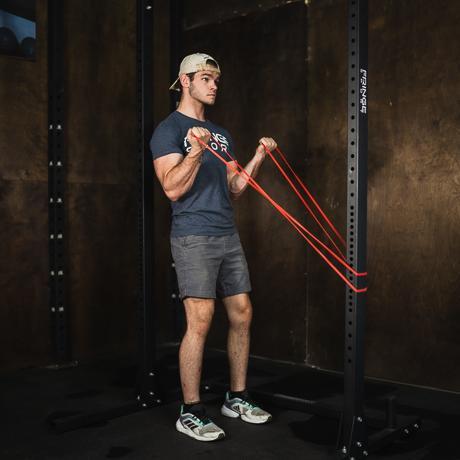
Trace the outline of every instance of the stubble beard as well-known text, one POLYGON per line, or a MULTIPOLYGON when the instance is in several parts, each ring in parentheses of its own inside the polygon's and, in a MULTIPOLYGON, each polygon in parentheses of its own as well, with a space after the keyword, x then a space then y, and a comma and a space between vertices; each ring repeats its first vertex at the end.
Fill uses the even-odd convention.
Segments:
POLYGON ((200 95, 196 90, 194 85, 192 81, 189 88, 189 93, 191 97, 198 101, 207 106, 213 106, 215 103, 215 97, 210 103, 210 101, 201 96, 200 95))

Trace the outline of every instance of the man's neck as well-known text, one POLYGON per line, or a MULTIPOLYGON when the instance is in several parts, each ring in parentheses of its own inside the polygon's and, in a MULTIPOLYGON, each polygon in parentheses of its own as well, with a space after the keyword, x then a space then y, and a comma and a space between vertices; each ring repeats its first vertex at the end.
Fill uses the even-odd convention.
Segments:
POLYGON ((200 102, 195 100, 191 100, 187 98, 183 98, 180 102, 176 110, 189 117, 197 119, 201 121, 205 121, 205 108, 204 104, 200 102))

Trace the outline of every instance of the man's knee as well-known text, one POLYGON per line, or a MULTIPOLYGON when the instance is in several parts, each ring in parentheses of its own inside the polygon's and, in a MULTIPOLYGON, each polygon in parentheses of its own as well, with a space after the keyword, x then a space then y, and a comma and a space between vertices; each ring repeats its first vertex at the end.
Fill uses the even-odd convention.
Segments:
POLYGON ((241 328, 249 328, 251 324, 252 318, 252 308, 250 304, 249 305, 241 308, 238 312, 235 319, 236 326, 240 327, 241 328))
POLYGON ((211 325, 214 312, 214 299, 202 299, 188 298, 184 300, 186 312, 187 322, 187 333, 189 333, 205 338, 207 335, 211 325))
POLYGON ((242 328, 249 328, 251 324, 253 311, 252 310, 252 306, 248 294, 236 296, 233 298, 227 298, 225 302, 227 307, 229 321, 231 327, 242 328))

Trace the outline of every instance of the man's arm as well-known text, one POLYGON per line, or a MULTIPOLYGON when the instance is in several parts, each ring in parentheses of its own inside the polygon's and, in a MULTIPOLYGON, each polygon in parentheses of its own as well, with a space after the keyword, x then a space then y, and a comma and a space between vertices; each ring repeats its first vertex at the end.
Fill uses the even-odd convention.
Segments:
POLYGON ((193 184, 200 167, 204 148, 196 138, 200 139, 203 143, 207 144, 211 136, 210 132, 204 128, 196 127, 188 130, 187 138, 192 147, 189 153, 184 157, 182 154, 173 152, 154 160, 154 168, 157 176, 167 197, 172 201, 176 201, 189 191, 193 184))
MULTIPOLYGON (((271 138, 264 137, 259 140, 259 144, 253 157, 244 168, 247 174, 253 178, 257 176, 259 170, 266 156, 266 152, 263 144, 272 152, 277 146, 276 142, 271 138)), ((244 173, 240 174, 235 173, 230 167, 227 170, 227 176, 230 192, 233 199, 239 198, 248 185, 247 177, 244 173)), ((232 168, 236 169, 236 164, 232 161, 231 164, 232 168)))

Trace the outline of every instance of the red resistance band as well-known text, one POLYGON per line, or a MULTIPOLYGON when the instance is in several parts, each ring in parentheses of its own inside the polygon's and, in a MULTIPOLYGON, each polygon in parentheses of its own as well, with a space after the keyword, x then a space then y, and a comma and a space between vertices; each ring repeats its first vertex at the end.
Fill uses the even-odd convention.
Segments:
MULTIPOLYGON (((265 150, 288 183, 299 198, 304 206, 321 228, 332 244, 335 248, 339 256, 344 260, 346 260, 345 256, 319 220, 294 184, 280 165, 270 150, 262 143, 265 150)), ((343 245, 346 246, 345 242, 332 223, 327 217, 306 187, 290 166, 285 157, 277 147, 277 151, 286 163, 297 180, 312 201, 320 212, 323 217, 339 238, 343 245)))
POLYGON ((288 167, 291 172, 294 176, 299 184, 308 196, 320 213, 321 215, 328 224, 331 229, 332 229, 339 239, 344 247, 346 247, 346 243, 344 239, 332 223, 325 214, 313 196, 299 177, 295 172, 287 160, 285 156, 277 146, 276 150, 288 167))
POLYGON ((316 245, 312 242, 311 238, 333 257, 336 261, 357 277, 362 277, 367 275, 367 273, 359 273, 344 260, 322 242, 289 213, 280 205, 268 195, 265 191, 245 170, 231 155, 228 150, 224 150, 231 160, 239 170, 227 161, 218 153, 196 136, 194 136, 204 148, 208 150, 221 161, 231 170, 236 174, 245 176, 249 185, 265 198, 288 221, 307 242, 347 285, 356 293, 367 292, 367 287, 361 289, 354 286, 348 278, 342 273, 338 269, 316 245))

